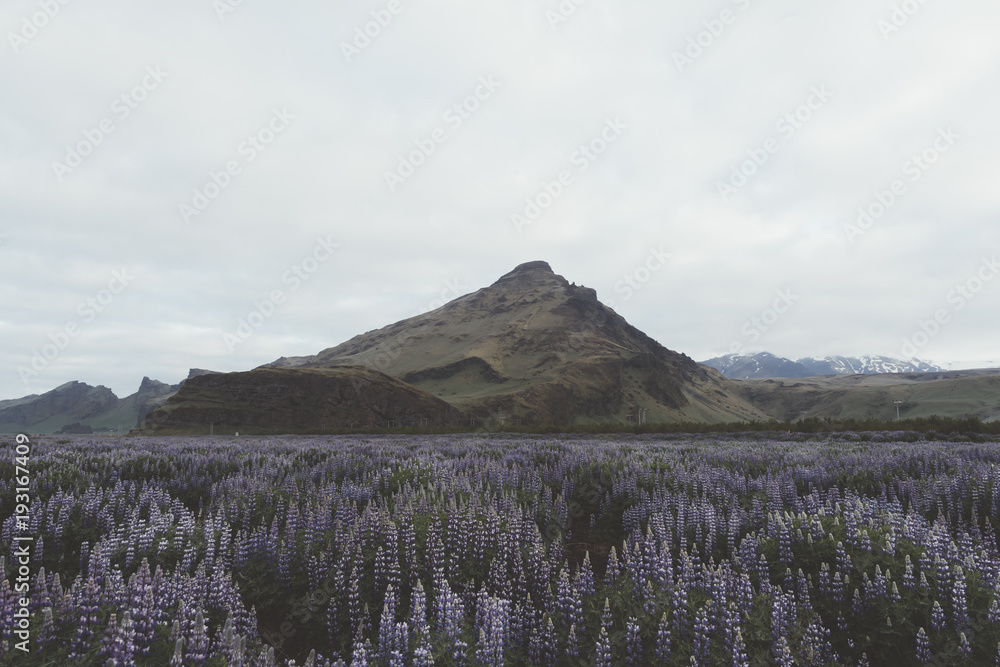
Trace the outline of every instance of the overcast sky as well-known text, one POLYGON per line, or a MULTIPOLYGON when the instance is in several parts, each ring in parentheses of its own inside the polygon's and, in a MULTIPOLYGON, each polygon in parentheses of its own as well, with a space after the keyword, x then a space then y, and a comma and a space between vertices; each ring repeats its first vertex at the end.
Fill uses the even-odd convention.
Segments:
POLYGON ((730 1, 490 0, 370 0, 348 3, 179 0, 170 4, 100 0, 7 0, 0 7, 0 277, 0 399, 47 391, 71 379, 106 385, 122 397, 135 391, 144 375, 175 384, 193 367, 242 371, 286 355, 310 354, 490 284, 521 262, 542 259, 566 279, 596 289, 600 299, 666 346, 700 360, 738 350, 787 356, 884 354, 953 362, 997 359, 1000 318, 1000 126, 1000 6, 993 0, 730 1))

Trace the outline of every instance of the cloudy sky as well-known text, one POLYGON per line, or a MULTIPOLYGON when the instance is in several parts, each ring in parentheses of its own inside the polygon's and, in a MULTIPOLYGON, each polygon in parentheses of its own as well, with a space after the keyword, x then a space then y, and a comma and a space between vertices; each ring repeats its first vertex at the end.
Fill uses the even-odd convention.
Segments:
POLYGON ((144 374, 174 384, 193 367, 243 371, 285 355, 309 354, 490 284, 519 263, 542 258, 568 280, 597 289, 599 298, 666 346, 699 360, 737 350, 786 356, 883 354, 957 363, 997 359, 1000 316, 1000 186, 1000 7, 992 0, 731 1, 489 0, 367 0, 349 3, 180 0, 168 4, 103 0, 8 0, 1 5, 0 105, 0 399, 47 391, 71 379, 106 385, 122 396, 134 392, 144 374))

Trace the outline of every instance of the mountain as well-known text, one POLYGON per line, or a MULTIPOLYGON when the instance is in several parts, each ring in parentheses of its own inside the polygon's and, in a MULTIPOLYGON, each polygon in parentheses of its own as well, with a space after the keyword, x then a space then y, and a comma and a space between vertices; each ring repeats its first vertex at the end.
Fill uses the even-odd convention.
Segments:
POLYGON ((416 424, 429 419, 458 424, 516 423, 538 425, 636 421, 641 413, 646 421, 688 421, 713 422, 768 418, 765 414, 737 396, 721 374, 659 344, 599 301, 595 290, 569 282, 541 260, 519 265, 491 285, 455 299, 434 310, 361 335, 308 357, 284 357, 230 380, 194 378, 150 417, 160 432, 200 432, 224 412, 235 430, 314 430, 338 428, 356 422, 377 424, 393 420, 416 424), (316 371, 342 374, 324 376, 337 393, 336 406, 322 401, 303 407, 305 386, 328 387, 315 378, 316 371), (417 400, 421 411, 397 414, 392 406, 417 400), (339 403, 359 400, 362 395, 373 404, 350 412, 339 403), (340 392, 346 381, 352 385, 354 396, 340 392), (453 412, 427 398, 443 401, 453 412), (269 396, 269 382, 279 383, 269 396), (198 395, 210 387, 211 397, 198 395))
POLYGON ((876 356, 849 357, 843 356, 809 357, 793 361, 765 352, 754 354, 731 354, 700 362, 722 372, 726 377, 734 379, 783 378, 794 378, 830 375, 859 375, 893 373, 915 373, 936 372, 946 370, 936 365, 916 359, 908 361, 888 357, 876 356))
POLYGON ((916 359, 909 361, 875 355, 875 356, 850 357, 840 356, 814 357, 799 359, 798 363, 809 369, 811 375, 860 375, 890 373, 913 373, 936 372, 946 370, 933 364, 916 359))
POLYGON ((718 370, 727 378, 738 379, 769 378, 778 377, 789 378, 806 377, 816 374, 807 367, 799 363, 775 356, 766 352, 755 354, 731 354, 699 362, 718 370))
POLYGON ((144 377, 137 392, 120 400, 109 388, 102 386, 95 387, 82 382, 71 381, 43 394, 32 395, 17 399, 0 401, 0 433, 50 433, 63 432, 84 433, 116 430, 120 427, 127 429, 139 424, 149 412, 157 407, 170 395, 176 392, 180 385, 169 385, 144 377))

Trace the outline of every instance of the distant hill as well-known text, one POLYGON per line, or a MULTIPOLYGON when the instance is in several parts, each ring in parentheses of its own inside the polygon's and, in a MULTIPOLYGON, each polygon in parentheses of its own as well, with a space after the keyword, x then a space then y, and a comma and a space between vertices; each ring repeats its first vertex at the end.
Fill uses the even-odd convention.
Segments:
POLYGON ((897 400, 901 419, 937 416, 962 418, 975 417, 985 422, 1000 420, 1000 368, 922 373, 901 373, 842 375, 787 379, 777 378, 734 381, 735 390, 750 402, 780 420, 796 420, 806 417, 841 419, 879 419, 889 421, 896 419, 897 400))
POLYGON ((731 379, 790 378, 811 377, 829 375, 860 375, 890 373, 909 373, 936 372, 946 370, 936 365, 916 359, 909 361, 880 356, 847 357, 843 356, 809 357, 793 361, 765 352, 754 354, 732 354, 707 360, 699 363, 715 368, 731 379))
MULTIPOLYGON (((181 387, 182 383, 171 385, 144 377, 138 390, 133 394, 120 399, 109 388, 102 386, 95 387, 79 381, 68 382, 48 392, 0 402, 0 433, 104 433, 122 428, 124 433, 142 423, 148 413, 161 405, 181 387)), ((213 372, 193 368, 188 377, 192 377, 213 372)))
POLYGON ((144 434, 277 433, 320 431, 333 428, 365 427, 369 428, 408 425, 439 426, 464 423, 462 413, 446 402, 388 375, 354 366, 298 369, 267 367, 244 372, 212 374, 191 379, 159 409, 148 415, 139 432, 144 434))

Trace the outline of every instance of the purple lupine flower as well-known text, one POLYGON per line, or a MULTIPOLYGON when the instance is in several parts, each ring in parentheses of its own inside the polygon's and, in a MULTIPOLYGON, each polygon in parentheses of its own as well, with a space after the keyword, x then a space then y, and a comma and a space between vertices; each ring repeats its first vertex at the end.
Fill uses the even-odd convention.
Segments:
POLYGON ((832 595, 832 590, 830 578, 830 572, 828 563, 824 562, 820 565, 819 580, 819 590, 821 595, 832 595))
POLYGON ((945 616, 944 611, 939 602, 940 601, 935 600, 932 607, 931 618, 931 623, 932 629, 939 632, 945 628, 945 616))
POLYGON ((433 667, 434 663, 433 656, 430 649, 427 645, 417 647, 414 651, 413 667, 433 667))
POLYGON ((954 572, 951 599, 952 604, 953 624, 957 632, 965 632, 969 626, 969 620, 967 604, 966 585, 966 580, 963 569, 960 565, 955 565, 954 572))
POLYGON ((845 574, 849 574, 853 566, 850 557, 846 552, 846 550, 842 542, 838 541, 836 548, 836 565, 839 571, 845 574))
POLYGON ((672 652, 670 627, 666 612, 663 612, 658 626, 655 653, 658 660, 665 663, 669 660, 672 652))
POLYGON ((950 592, 950 578, 951 570, 946 559, 942 558, 939 553, 934 555, 934 567, 936 571, 936 592, 938 596, 947 596, 950 592))
POLYGON ((791 564, 793 556, 792 547, 792 537, 790 528, 779 516, 777 519, 779 530, 778 536, 779 548, 779 561, 783 564, 787 566, 791 564))
POLYGON ((173 655, 169 664, 169 667, 183 667, 183 663, 184 655, 183 651, 184 639, 183 637, 178 637, 175 643, 173 655))
POLYGON ((764 553, 760 553, 756 569, 758 578, 758 585, 763 589, 766 585, 770 583, 770 571, 768 562, 764 553))
POLYGON ((606 629, 603 625, 600 629, 598 638, 595 649, 595 667, 611 667, 612 663, 611 656, 611 650, 610 639, 606 629))
POLYGON ((965 632, 961 632, 959 636, 959 651, 964 660, 968 660, 972 654, 972 648, 965 632))
POLYGON ((709 611, 714 602, 710 600, 697 613, 695 619, 693 649, 694 647, 694 657, 700 665, 708 662, 711 637, 714 628, 710 620, 709 611))
POLYGON ((921 664, 926 664, 930 662, 930 657, 931 657, 929 640, 922 626, 918 631, 916 638, 916 660, 921 664))
POLYGON ((735 633, 735 638, 731 649, 732 667, 749 667, 749 659, 746 651, 746 647, 741 630, 738 626, 735 633))
POLYGON ((571 625, 567 638, 566 647, 566 654, 569 659, 574 661, 579 658, 579 647, 575 629, 575 625, 571 625))
POLYGON ((396 624, 389 659, 389 663, 390 667, 405 667, 409 652, 409 624, 404 621, 396 624))
POLYGON ((43 620, 37 639, 38 646, 43 648, 55 639, 55 626, 53 618, 53 611, 51 606, 46 606, 43 610, 43 620))
POLYGON ((360 644, 355 644, 352 655, 352 662, 350 663, 350 667, 369 667, 367 651, 364 645, 360 644))
POLYGON ((905 557, 905 568, 903 580, 904 586, 906 588, 911 589, 915 587, 915 580, 913 570, 913 565, 909 553, 905 557))
POLYGON ((593 570, 589 555, 589 551, 586 551, 580 570, 579 577, 579 593, 584 598, 588 598, 595 594, 595 582, 593 570))
POLYGON ((395 635, 397 602, 395 590, 390 583, 386 590, 379 628, 378 641, 378 649, 377 654, 380 662, 387 662, 394 643, 393 639, 395 635))
POLYGON ((559 659, 557 644, 557 637, 553 622, 550 616, 546 614, 543 619, 542 630, 540 637, 541 641, 541 664, 545 667, 555 667, 559 659))
POLYGON ((626 664, 632 667, 639 667, 643 664, 642 655, 642 644, 640 634, 640 629, 638 623, 638 619, 634 617, 630 617, 626 624, 626 664))
POLYGON ((136 646, 135 641, 135 631, 130 612, 126 611, 123 615, 121 623, 115 628, 112 654, 110 657, 116 661, 122 667, 135 667, 136 646))
POLYGON ((805 577, 803 570, 799 567, 795 588, 797 603, 800 610, 804 613, 812 611, 809 581, 805 577))
POLYGON ((671 592, 671 607, 673 611, 673 617, 674 627, 677 631, 678 639, 687 635, 689 622, 688 593, 686 581, 679 578, 671 592))
POLYGON ((205 620, 203 611, 199 608, 195 615, 194 622, 191 632, 186 658, 187 664, 197 666, 204 665, 208 658, 208 643, 207 624, 205 620))
POLYGON ((616 581, 621 575, 621 568, 618 561, 615 547, 612 545, 610 552, 604 582, 605 586, 614 586, 616 581))
POLYGON ((792 653, 785 637, 781 636, 776 641, 773 646, 773 651, 776 663, 781 667, 793 667, 795 663, 792 653))
POLYGON ((825 628, 820 617, 815 617, 808 625, 802 641, 802 651, 807 663, 812 667, 821 667, 833 659, 833 650, 829 640, 830 634, 829 630, 825 628))
POLYGON ((430 630, 427 618, 426 607, 426 594, 420 579, 417 579, 416 584, 411 595, 410 623, 411 623, 414 631, 415 639, 417 645, 421 645, 427 642, 430 634, 430 630))
POLYGON ((115 643, 118 638, 118 622, 116 613, 111 613, 109 617, 108 624, 103 635, 101 643, 101 656, 105 658, 114 658, 117 654, 115 643))
POLYGON ((988 618, 990 622, 994 625, 1000 625, 1000 604, 995 597, 991 602, 989 607, 988 614, 988 618))
POLYGON ((794 601, 794 596, 790 593, 783 593, 779 588, 772 606, 771 622, 772 644, 772 650, 776 655, 780 655, 779 643, 786 638, 796 620, 796 607, 794 601))
POLYGON ((452 659, 456 667, 464 667, 467 663, 467 654, 468 646, 465 641, 459 639, 454 642, 452 649, 452 659))
POLYGON ((853 616, 858 617, 862 616, 866 608, 858 588, 855 588, 853 593, 851 610, 853 616))

